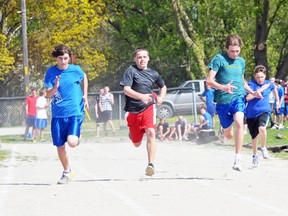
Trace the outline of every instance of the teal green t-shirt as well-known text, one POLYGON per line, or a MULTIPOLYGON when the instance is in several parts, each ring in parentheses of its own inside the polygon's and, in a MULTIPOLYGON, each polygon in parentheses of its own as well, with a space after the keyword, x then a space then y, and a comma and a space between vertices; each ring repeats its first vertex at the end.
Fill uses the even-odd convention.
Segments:
POLYGON ((233 102, 236 98, 240 97, 244 97, 245 92, 244 85, 243 77, 245 70, 245 61, 242 57, 238 57, 235 59, 230 59, 226 53, 223 54, 219 54, 215 56, 212 60, 209 65, 209 69, 217 72, 215 78, 215 80, 217 83, 225 85, 232 81, 232 85, 237 87, 233 89, 234 94, 230 94, 224 91, 220 90, 216 90, 215 93, 215 101, 220 104, 229 104, 233 102))

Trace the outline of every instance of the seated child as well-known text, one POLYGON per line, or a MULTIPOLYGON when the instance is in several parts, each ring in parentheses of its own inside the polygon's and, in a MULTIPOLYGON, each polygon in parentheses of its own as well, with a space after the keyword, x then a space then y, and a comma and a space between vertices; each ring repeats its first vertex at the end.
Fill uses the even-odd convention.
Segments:
POLYGON ((196 137, 196 139, 200 139, 199 138, 198 134, 200 130, 207 129, 212 129, 213 123, 211 115, 207 112, 206 111, 205 107, 201 107, 200 110, 201 115, 200 118, 200 124, 196 124, 192 125, 191 130, 195 133, 196 137))
POLYGON ((169 135, 170 131, 170 127, 168 122, 165 122, 167 121, 163 118, 160 118, 160 120, 157 126, 157 137, 161 140, 165 140, 168 135, 169 135))
POLYGON ((180 141, 184 139, 184 140, 188 140, 188 138, 187 136, 189 131, 191 127, 190 124, 187 124, 187 120, 181 116, 179 116, 175 123, 175 128, 174 126, 171 130, 171 132, 168 138, 169 140, 173 140, 173 135, 175 135, 180 141))

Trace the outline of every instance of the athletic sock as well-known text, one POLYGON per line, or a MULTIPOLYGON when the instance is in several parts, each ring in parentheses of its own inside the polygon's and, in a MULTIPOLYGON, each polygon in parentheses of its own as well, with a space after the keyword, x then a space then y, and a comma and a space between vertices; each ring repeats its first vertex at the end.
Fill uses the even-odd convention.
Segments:
POLYGON ((235 160, 241 160, 241 154, 236 153, 235 156, 235 160))
POLYGON ((64 170, 64 173, 68 173, 67 174, 71 172, 71 168, 70 168, 66 170, 64 170))

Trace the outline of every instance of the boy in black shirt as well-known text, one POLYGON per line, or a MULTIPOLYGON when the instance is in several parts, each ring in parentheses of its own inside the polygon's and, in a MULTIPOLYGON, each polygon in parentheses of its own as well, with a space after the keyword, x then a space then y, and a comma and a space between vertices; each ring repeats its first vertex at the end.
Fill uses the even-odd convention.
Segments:
POLYGON ((147 49, 143 48, 137 48, 133 55, 136 65, 131 65, 125 72, 120 83, 120 85, 124 87, 124 91, 126 102, 124 110, 128 112, 127 119, 127 124, 129 128, 130 137, 135 147, 140 147, 144 133, 147 135, 147 142, 148 164, 146 171, 146 175, 151 176, 155 174, 154 165, 153 166, 156 150, 156 108, 154 104, 161 105, 163 99, 166 94, 167 89, 164 82, 159 73, 147 67, 150 59, 147 49), (153 93, 153 87, 155 83, 160 88, 160 94, 157 98, 157 95, 153 93))

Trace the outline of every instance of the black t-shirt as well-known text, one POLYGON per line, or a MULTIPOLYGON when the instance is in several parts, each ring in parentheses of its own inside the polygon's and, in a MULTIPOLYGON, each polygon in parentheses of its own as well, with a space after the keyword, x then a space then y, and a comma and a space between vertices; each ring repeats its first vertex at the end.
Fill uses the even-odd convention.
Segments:
MULTIPOLYGON (((122 87, 126 86, 130 86, 134 91, 144 94, 152 94, 153 96, 153 89, 155 83, 159 88, 163 88, 165 84, 159 73, 149 68, 143 70, 138 68, 136 65, 131 65, 125 72, 120 83, 122 87)), ((145 110, 147 107, 155 102, 153 99, 151 103, 145 104, 140 100, 137 100, 125 95, 126 103, 124 110, 130 112, 135 113, 139 113, 145 110)))
POLYGON ((169 123, 167 122, 165 122, 162 124, 159 122, 157 126, 157 130, 159 131, 159 127, 162 126, 163 128, 163 133, 166 133, 169 127, 169 123))

